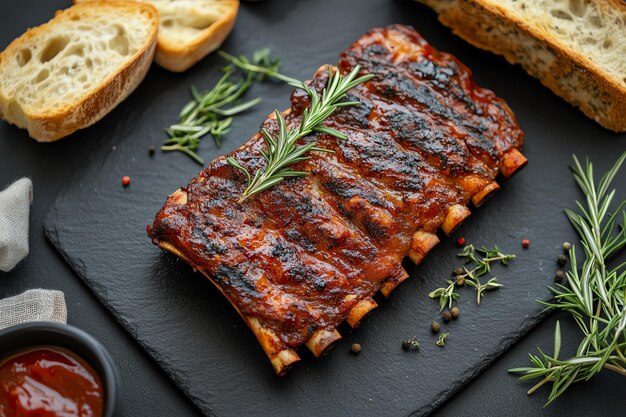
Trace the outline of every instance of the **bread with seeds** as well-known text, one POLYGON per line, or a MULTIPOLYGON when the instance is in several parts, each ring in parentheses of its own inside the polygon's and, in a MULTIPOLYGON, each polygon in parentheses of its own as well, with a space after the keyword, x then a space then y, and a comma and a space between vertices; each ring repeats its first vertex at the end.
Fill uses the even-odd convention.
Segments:
POLYGON ((519 64, 531 75, 537 78, 554 92, 575 106, 579 107, 585 114, 606 128, 618 132, 626 132, 626 3, 621 0, 418 0, 439 12, 439 20, 471 44, 504 56, 510 63, 519 64))

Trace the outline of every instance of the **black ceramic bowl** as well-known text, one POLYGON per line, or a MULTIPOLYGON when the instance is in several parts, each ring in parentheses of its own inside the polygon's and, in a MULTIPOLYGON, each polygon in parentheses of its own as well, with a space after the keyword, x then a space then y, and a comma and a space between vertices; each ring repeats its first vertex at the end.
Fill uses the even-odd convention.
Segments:
POLYGON ((100 377, 103 388, 103 417, 115 417, 115 410, 119 388, 117 371, 111 357, 102 345, 90 335, 81 330, 71 326, 47 322, 33 322, 14 326, 0 330, 0 363, 9 356, 22 351, 38 347, 56 347, 63 348, 75 354, 86 361, 100 377))

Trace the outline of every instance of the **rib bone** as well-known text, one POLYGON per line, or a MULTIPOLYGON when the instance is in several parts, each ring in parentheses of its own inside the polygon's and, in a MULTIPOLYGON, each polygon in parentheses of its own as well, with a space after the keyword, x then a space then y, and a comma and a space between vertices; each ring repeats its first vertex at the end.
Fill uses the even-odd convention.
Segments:
POLYGON ((408 255, 415 264, 419 264, 433 247, 437 245, 440 241, 436 234, 431 233, 423 231, 418 231, 413 235, 409 250, 408 255))
POLYGON ((528 160, 517 148, 512 148, 503 155, 503 159, 500 171, 505 178, 509 178, 517 172, 527 164, 528 160))
POLYGON ((381 285, 380 291, 385 297, 389 297, 391 293, 400 283, 409 278, 409 274, 403 268, 399 268, 397 273, 386 281, 381 285))
POLYGON ((378 306, 376 302, 370 297, 363 299, 356 304, 350 311, 347 316, 346 321, 352 328, 356 328, 360 323, 372 310, 378 306))
POLYGON ((449 236, 453 231, 461 225, 465 218, 466 218, 470 215, 470 211, 465 205, 456 204, 449 207, 445 218, 441 226, 442 230, 449 236))
POLYGON ((334 343, 342 338, 341 334, 335 329, 331 330, 324 329, 320 329, 315 332, 306 343, 306 345, 316 357, 322 356, 334 343))
POLYGON ((475 207, 479 207, 491 197, 496 191, 500 189, 499 184, 495 181, 493 181, 480 191, 472 196, 471 199, 475 207))

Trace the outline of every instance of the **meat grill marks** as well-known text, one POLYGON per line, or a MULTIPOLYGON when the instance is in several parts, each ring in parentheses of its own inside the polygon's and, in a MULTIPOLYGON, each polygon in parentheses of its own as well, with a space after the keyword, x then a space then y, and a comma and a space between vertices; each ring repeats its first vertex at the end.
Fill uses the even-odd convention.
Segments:
MULTIPOLYGON (((299 358, 295 349, 305 343, 317 357, 342 336, 335 329, 344 319, 354 328, 376 304, 372 297, 379 289, 386 296, 409 275, 400 266, 405 255, 418 264, 439 240, 435 231, 440 227, 448 234, 469 215, 468 202, 479 205, 500 186, 494 181, 499 171, 507 178, 527 162, 519 151, 523 136, 508 106, 491 92, 474 86, 470 70, 450 55, 437 52, 411 28, 397 25, 370 31, 342 54, 337 70, 347 74, 357 64, 376 77, 351 91, 349 101, 360 101, 360 106, 343 108, 327 120, 325 124, 348 135, 345 141, 317 133, 315 141, 335 153, 317 153, 294 168, 311 173, 308 177, 292 178, 240 204, 236 203, 246 185, 244 176, 226 163, 224 156, 214 161, 186 186, 172 194, 147 230, 155 243, 183 258, 212 281, 222 291, 256 335, 278 374, 284 373, 299 358)), ((252 171, 264 167, 262 135, 258 134, 230 155, 252 171)), ((299 89, 292 94, 290 109, 284 113, 288 126, 297 124, 309 98, 299 89)), ((326 83, 329 67, 321 67, 310 83, 319 92, 326 83)), ((276 132, 277 124, 270 116, 262 125, 271 132, 276 132)))

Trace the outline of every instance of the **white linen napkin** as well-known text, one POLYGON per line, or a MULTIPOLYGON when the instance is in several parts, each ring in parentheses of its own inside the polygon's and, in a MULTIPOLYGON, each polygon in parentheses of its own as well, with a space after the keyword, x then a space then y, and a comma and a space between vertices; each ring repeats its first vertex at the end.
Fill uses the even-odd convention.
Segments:
POLYGON ((59 291, 39 289, 32 289, 16 296, 7 298, 0 300, 0 329, 19 324, 36 321, 49 321, 64 324, 67 322, 67 310, 63 291, 59 291))
POLYGON ((10 271, 24 258, 29 254, 29 215, 30 205, 32 201, 32 183, 30 179, 26 178, 21 178, 0 193, 0 270, 6 272, 10 271))

